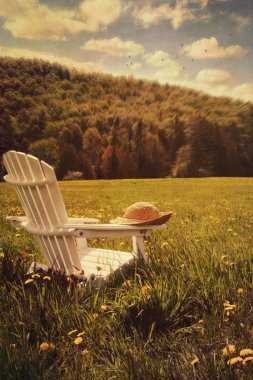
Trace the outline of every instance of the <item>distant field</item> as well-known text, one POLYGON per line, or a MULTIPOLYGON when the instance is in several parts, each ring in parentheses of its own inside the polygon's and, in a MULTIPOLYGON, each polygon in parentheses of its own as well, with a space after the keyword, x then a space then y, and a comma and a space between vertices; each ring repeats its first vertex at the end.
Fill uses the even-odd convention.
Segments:
MULTIPOLYGON (((2 334, 0 342, 0 372, 8 379, 139 379, 250 379, 253 369, 253 353, 228 363, 231 358, 239 356, 240 350, 253 347, 253 178, 172 179, 164 179, 61 182, 60 186, 69 216, 78 217, 98 217, 103 223, 123 214, 127 206, 138 201, 152 202, 162 211, 172 210, 174 214, 165 230, 154 232, 146 242, 149 264, 140 263, 133 274, 119 282, 112 281, 101 295, 89 288, 68 290, 56 278, 49 283, 38 282, 31 285, 24 285, 26 270, 32 260, 22 261, 18 252, 23 251, 40 255, 32 238, 22 231, 15 231, 3 220, 6 215, 24 214, 13 190, 8 184, 0 184, 0 235, 1 239, 0 276, 1 293, 0 330, 2 334), (79 332, 84 332, 82 343, 75 345, 73 336, 79 332), (42 351, 39 346, 43 342, 51 342, 56 347, 42 351), (229 344, 231 351, 221 351, 229 344), (106 305, 106 312, 101 311, 101 305, 106 305), (70 330, 76 330, 74 335, 67 335, 70 330)), ((116 249, 131 249, 129 240, 107 241, 101 239, 95 243, 101 246, 113 245, 116 249)))

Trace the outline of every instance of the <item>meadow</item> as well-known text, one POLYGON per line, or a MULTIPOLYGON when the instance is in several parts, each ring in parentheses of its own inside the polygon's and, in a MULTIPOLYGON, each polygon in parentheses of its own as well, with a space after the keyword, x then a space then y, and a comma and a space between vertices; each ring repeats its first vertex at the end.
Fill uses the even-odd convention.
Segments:
MULTIPOLYGON (((0 378, 9 380, 24 379, 99 379, 104 380, 183 379, 252 379, 253 369, 253 233, 253 178, 227 178, 177 179, 162 179, 82 181, 61 182, 60 185, 69 217, 98 217, 103 223, 123 214, 127 206, 138 201, 152 202, 162 211, 173 210, 173 216, 168 223, 166 229, 153 232, 145 241, 148 263, 139 262, 121 278, 112 278, 102 292, 74 281, 59 273, 51 276, 35 277, 28 283, 26 273, 33 260, 42 261, 38 248, 30 235, 23 231, 12 229, 5 219, 6 215, 22 215, 23 211, 12 188, 6 184, 0 184, 0 360, 0 378)), ((97 239, 94 243, 102 247, 112 246, 116 249, 132 249, 128 239, 113 240, 97 239)))

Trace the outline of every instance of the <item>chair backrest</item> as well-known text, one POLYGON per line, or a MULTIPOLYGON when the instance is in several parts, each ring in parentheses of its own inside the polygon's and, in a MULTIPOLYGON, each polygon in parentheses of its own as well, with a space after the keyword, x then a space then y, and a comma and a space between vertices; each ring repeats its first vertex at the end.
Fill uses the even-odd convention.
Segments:
POLYGON ((54 171, 52 167, 46 163, 31 155, 20 152, 10 151, 3 155, 3 161, 8 173, 4 178, 6 182, 10 183, 15 186, 18 197, 25 212, 29 224, 39 234, 35 234, 38 242, 49 267, 61 268, 65 270, 67 274, 75 272, 76 269, 81 269, 81 263, 77 251, 75 237, 61 233, 61 226, 66 223, 68 219, 65 207, 54 171))

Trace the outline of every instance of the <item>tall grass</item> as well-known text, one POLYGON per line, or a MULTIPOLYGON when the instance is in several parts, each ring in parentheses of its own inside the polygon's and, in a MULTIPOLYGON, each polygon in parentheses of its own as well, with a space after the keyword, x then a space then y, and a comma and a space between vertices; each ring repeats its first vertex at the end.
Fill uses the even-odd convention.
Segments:
MULTIPOLYGON (((59 273, 50 275, 48 279, 35 277, 32 282, 26 284, 26 273, 33 258, 24 256, 22 252, 33 254, 39 262, 43 260, 31 236, 22 231, 13 230, 3 218, 7 215, 23 213, 12 189, 6 184, 0 185, 1 219, 0 291, 1 305, 0 375, 4 379, 152 379, 252 379, 253 364, 251 359, 230 364, 231 358, 239 356, 241 349, 253 347, 253 286, 252 273, 253 179, 209 179, 181 179, 61 182, 61 187, 69 216, 98 217, 104 223, 121 214, 129 204, 142 200, 152 202, 162 210, 172 210, 174 214, 166 229, 154 232, 145 242, 148 263, 139 262, 120 278, 112 278, 102 292, 77 282, 69 281, 59 273), (223 349, 229 345, 234 346, 235 352, 225 356, 223 349), (76 340, 78 333, 82 339, 76 340)), ((129 239, 109 240, 97 239, 89 242, 103 247, 112 246, 118 249, 131 249, 129 239)))

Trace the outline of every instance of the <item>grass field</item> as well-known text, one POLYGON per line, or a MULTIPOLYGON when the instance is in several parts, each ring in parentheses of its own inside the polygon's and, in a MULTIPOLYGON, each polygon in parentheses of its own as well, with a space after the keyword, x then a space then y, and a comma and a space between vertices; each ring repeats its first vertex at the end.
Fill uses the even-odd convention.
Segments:
MULTIPOLYGON (((25 284, 27 267, 34 260, 33 256, 26 258, 22 252, 34 254, 38 261, 42 259, 32 238, 25 232, 12 229, 4 220, 5 215, 23 214, 13 190, 8 184, 0 184, 0 235, 1 239, 0 276, 1 313, 0 318, 0 379, 102 379, 165 380, 174 379, 253 379, 253 351, 241 351, 253 347, 253 179, 241 178, 211 179, 172 179, 64 182, 60 184, 69 217, 98 217, 103 223, 122 214, 127 206, 137 201, 149 201, 164 211, 171 210, 174 214, 165 230, 154 232, 145 242, 149 260, 147 264, 139 262, 134 270, 123 279, 112 279, 101 294, 88 286, 83 288, 66 280, 60 274, 47 279, 37 278, 31 283, 25 284)), ((131 249, 129 240, 106 241, 101 239, 95 244, 123 249, 131 249)))

